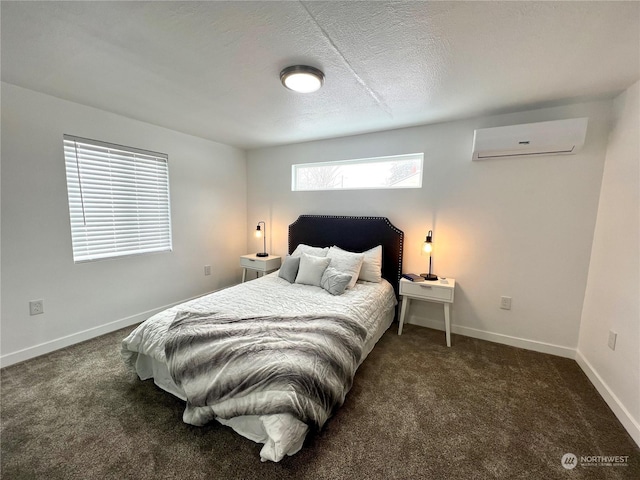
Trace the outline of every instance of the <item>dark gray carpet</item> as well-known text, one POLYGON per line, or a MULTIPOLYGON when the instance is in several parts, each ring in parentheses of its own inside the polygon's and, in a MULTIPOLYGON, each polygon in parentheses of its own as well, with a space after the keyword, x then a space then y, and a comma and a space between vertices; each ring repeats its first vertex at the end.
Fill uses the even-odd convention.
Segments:
POLYGON ((574 361, 454 335, 452 349, 444 346, 444 333, 410 325, 399 338, 393 325, 357 372, 353 387, 342 407, 321 432, 310 434, 302 451, 277 464, 259 462, 260 446, 216 422, 200 429, 182 423, 183 403, 126 370, 119 356, 119 345, 129 328, 7 368, 1 371, 1 471, 3 479, 289 479, 429 479, 604 479, 640 479, 640 451, 574 361), (569 452, 579 456, 608 455, 629 455, 628 466, 579 466, 569 471, 561 467, 561 456, 569 452))

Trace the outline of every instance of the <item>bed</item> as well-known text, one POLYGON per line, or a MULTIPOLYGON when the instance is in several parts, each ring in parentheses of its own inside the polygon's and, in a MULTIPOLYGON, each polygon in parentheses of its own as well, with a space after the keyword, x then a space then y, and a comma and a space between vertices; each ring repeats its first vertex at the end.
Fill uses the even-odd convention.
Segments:
POLYGON ((203 425, 215 419, 247 438, 264 445, 260 453, 261 461, 278 461, 299 451, 309 430, 321 427, 341 404, 351 385, 355 371, 391 324, 396 312, 399 279, 402 271, 403 233, 383 217, 358 217, 303 215, 289 226, 288 251, 301 262, 323 262, 316 255, 298 254, 303 246, 352 252, 381 251, 380 282, 358 280, 340 294, 332 295, 326 288, 288 281, 279 271, 172 307, 149 318, 128 335, 122 342, 122 355, 126 364, 136 371, 141 380, 153 379, 156 385, 186 402, 183 420, 192 425, 203 425))

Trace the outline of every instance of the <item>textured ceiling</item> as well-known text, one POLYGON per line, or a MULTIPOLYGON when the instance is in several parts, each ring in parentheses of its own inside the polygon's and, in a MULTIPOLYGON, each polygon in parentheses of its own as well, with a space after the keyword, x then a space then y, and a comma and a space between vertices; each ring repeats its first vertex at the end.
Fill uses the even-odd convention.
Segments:
POLYGON ((1 2, 1 74, 5 82, 227 144, 250 148, 368 132, 565 102, 571 99, 617 94, 640 78, 640 2, 315 2, 1 2), (304 95, 286 90, 279 82, 279 70, 293 64, 309 64, 325 71, 325 86, 317 92, 304 95))

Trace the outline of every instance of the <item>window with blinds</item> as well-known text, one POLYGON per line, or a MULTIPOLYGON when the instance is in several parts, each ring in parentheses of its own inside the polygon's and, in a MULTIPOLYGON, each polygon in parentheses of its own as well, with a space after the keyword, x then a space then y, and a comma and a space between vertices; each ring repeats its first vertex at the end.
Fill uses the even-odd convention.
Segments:
POLYGON ((64 135, 64 148, 74 263, 143 253, 171 251, 172 247, 169 195, 168 155, 68 135, 64 135))

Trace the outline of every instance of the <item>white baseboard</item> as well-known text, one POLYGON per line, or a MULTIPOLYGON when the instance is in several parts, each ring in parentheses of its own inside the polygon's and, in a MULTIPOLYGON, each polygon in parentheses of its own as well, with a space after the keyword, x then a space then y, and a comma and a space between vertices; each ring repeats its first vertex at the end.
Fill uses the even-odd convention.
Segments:
POLYGON ((625 407, 603 379, 583 355, 580 350, 576 350, 575 360, 598 391, 608 405, 638 446, 640 446, 640 424, 625 407))
MULTIPOLYGON (((575 359, 575 349, 558 345, 515 337, 457 325, 452 325, 451 329, 452 333, 488 341, 539 352, 546 353, 571 359, 575 359)), ((422 318, 414 316, 410 316, 409 323, 430 328, 444 331, 444 322, 436 320, 422 318)))
POLYGON ((157 313, 173 306, 199 297, 206 294, 203 294, 143 312, 127 317, 105 324, 78 332, 14 352, 8 353, 0 356, 0 367, 4 367, 49 353, 117 330, 143 321, 157 313))

